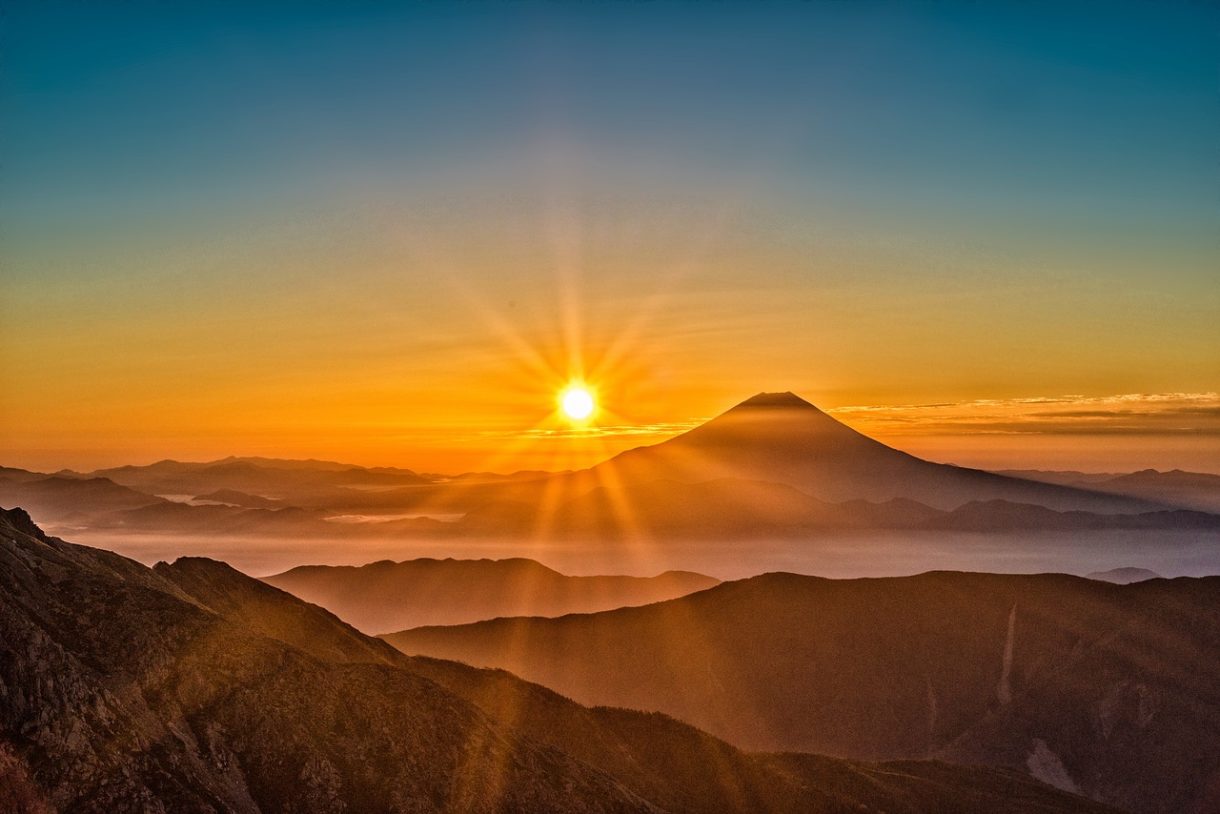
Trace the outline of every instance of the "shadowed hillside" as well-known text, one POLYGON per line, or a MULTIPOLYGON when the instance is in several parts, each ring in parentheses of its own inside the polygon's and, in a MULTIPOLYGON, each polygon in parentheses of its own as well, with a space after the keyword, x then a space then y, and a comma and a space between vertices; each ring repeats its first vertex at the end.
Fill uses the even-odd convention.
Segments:
POLYGON ((1112 473, 1102 474, 1065 471, 1016 470, 998 473, 1031 480, 1035 480, 1158 502, 1163 504, 1209 512, 1220 512, 1220 475, 1177 470, 1161 471, 1147 469, 1136 472, 1118 475, 1112 473))
POLYGON ((247 457, 232 457, 223 460, 198 463, 167 460, 146 466, 125 466, 94 471, 90 476, 105 477, 138 490, 156 494, 201 494, 219 489, 234 490, 274 499, 345 487, 389 487, 429 483, 429 479, 409 470, 390 468, 370 468, 326 461, 301 461, 247 457))
POLYGON ((474 706, 419 676, 373 663, 330 663, 222 618, 157 573, 122 558, 41 537, 20 515, 5 514, 0 532, 0 638, 4 651, 0 664, 6 696, 0 707, 0 737, 12 747, 31 792, 55 810, 94 811, 466 811, 537 810, 650 811, 650 806, 601 773, 503 732, 474 706))
POLYGON ((1137 812, 1212 810, 1219 804, 1220 746, 1213 734, 1220 729, 1220 578, 1159 580, 1121 586, 1061 575, 1015 576, 938 572, 907 578, 840 581, 773 573, 647 607, 549 619, 507 619, 449 628, 424 628, 385 637, 404 651, 504 668, 585 702, 664 711, 747 748, 813 751, 864 759, 937 757, 1013 768, 1137 812))
POLYGON ((420 559, 402 562, 381 561, 363 566, 302 566, 262 579, 307 601, 323 606, 359 629, 373 634, 424 625, 455 624, 507 616, 551 616, 646 604, 689 594, 718 584, 718 580, 695 573, 671 571, 649 578, 621 576, 566 576, 532 560, 517 558, 502 560, 420 559))
POLYGON ((99 515, 119 513, 144 507, 167 504, 164 499, 129 488, 104 477, 82 478, 36 475, 32 477, 0 479, 0 494, 8 504, 27 506, 31 512, 47 521, 72 523, 94 519, 99 515))
POLYGON ((876 809, 898 812, 1100 812, 1108 810, 1008 772, 926 763, 866 765, 802 755, 750 755, 663 715, 586 708, 506 674, 403 656, 382 642, 364 636, 325 611, 211 560, 187 559, 150 569, 116 555, 47 538, 22 511, 0 511, 0 660, 0 798, 13 812, 72 811, 525 812, 843 812, 876 809))

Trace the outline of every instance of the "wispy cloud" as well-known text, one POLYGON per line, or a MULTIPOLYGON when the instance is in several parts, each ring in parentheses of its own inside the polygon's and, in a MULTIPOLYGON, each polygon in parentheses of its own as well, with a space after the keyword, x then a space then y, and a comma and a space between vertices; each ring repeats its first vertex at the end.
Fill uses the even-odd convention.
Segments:
POLYGON ((1103 396, 1066 395, 902 405, 847 406, 827 410, 838 418, 869 434, 889 435, 940 434, 1037 434, 1220 435, 1220 392, 1180 393, 1138 393, 1103 396))
POLYGON ((639 436, 666 436, 675 435, 692 429, 707 419, 689 421, 657 423, 636 425, 594 426, 579 428, 535 428, 516 434, 520 436, 539 438, 623 438, 639 436))
MULTIPOLYGON (((876 436, 1055 435, 1201 435, 1220 437, 1220 392, 1123 394, 1104 396, 1065 395, 893 405, 856 405, 826 409, 834 417, 867 434, 876 436)), ((509 437, 548 441, 588 440, 609 442, 610 447, 621 448, 616 439, 626 443, 652 443, 687 431, 707 421, 708 417, 682 421, 581 427, 538 427, 525 430, 484 431, 479 437, 509 437)))

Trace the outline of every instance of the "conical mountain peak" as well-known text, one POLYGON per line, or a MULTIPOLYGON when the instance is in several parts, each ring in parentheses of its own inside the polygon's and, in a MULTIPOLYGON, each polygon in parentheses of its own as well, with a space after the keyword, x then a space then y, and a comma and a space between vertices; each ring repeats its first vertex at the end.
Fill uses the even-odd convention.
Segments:
POLYGON ((783 484, 825 501, 908 499, 947 511, 972 501, 1003 499, 1015 503, 1030 503, 1058 510, 1076 509, 1110 511, 1130 504, 1126 499, 926 461, 867 436, 791 392, 760 392, 708 421, 660 444, 628 450, 600 466, 614 468, 619 482, 647 483, 665 480, 687 483, 704 483, 719 479, 737 479, 783 484))
POLYGON ((791 392, 761 392, 749 398, 737 405, 732 409, 777 408, 793 408, 818 409, 814 405, 791 392))

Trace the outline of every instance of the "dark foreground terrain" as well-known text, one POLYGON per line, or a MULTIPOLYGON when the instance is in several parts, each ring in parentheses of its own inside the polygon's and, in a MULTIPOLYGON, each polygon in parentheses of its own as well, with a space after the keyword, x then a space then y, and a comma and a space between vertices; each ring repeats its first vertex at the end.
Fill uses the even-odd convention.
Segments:
POLYGON ((934 572, 903 578, 837 580, 778 573, 727 583, 696 594, 648 606, 549 619, 499 619, 464 626, 421 628, 385 637, 404 651, 505 669, 589 704, 605 704, 665 712, 747 749, 816 752, 863 760, 933 759, 1010 768, 1131 811, 1164 814, 1220 810, 1220 577, 1157 579, 1122 585, 1056 574, 1010 575, 934 572))
POLYGON ((583 706, 503 672, 478 670, 450 662, 405 657, 379 640, 368 638, 327 612, 211 560, 185 559, 151 569, 103 550, 76 546, 44 535, 20 509, 0 513, 0 810, 18 812, 76 811, 135 812, 735 812, 1098 812, 1112 810, 1010 771, 961 767, 939 762, 860 763, 800 754, 750 754, 663 715, 583 706))

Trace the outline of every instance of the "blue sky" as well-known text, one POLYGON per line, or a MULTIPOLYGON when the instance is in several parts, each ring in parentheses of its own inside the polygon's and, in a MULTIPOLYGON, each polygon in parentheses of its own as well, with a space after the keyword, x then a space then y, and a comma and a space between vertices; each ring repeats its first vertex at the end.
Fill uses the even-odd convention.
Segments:
POLYGON ((1088 208, 1100 227, 1151 220, 1214 230, 1217 199, 1215 167, 1220 131, 1217 70, 1220 11, 1205 4, 959 4, 943 3, 305 4, 38 3, 9 10, 5 54, 7 204, 20 199, 31 219, 66 216, 87 221, 96 203, 136 215, 298 194, 309 181, 337 171, 382 175, 388 165, 405 176, 557 136, 641 162, 676 162, 694 171, 743 166, 797 198, 813 183, 886 210, 922 207, 978 215, 977 208, 1030 219, 1088 208))

